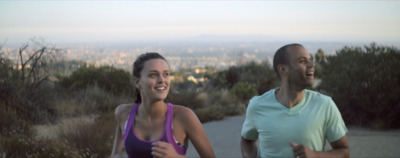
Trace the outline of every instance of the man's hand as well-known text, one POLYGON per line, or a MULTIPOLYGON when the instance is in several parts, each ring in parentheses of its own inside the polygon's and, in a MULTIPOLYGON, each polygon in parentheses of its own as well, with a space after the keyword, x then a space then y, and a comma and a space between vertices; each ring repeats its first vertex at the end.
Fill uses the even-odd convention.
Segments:
POLYGON ((302 144, 299 144, 292 142, 290 144, 292 148, 293 152, 293 154, 294 158, 312 158, 316 157, 316 152, 312 150, 311 150, 306 146, 302 144))
POLYGON ((176 158, 183 157, 185 156, 180 155, 177 153, 172 145, 168 143, 159 141, 152 144, 153 145, 152 150, 152 155, 157 158, 172 157, 176 158))
POLYGON ((248 140, 242 137, 241 138, 241 149, 242 157, 245 158, 253 158, 257 157, 258 148, 257 141, 258 140, 248 140))

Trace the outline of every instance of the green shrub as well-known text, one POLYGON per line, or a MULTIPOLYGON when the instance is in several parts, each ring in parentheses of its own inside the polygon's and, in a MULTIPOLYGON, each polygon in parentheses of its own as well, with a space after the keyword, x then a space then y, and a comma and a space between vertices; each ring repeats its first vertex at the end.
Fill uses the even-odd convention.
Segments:
POLYGON ((369 46, 361 47, 345 47, 340 50, 334 55, 327 57, 328 63, 322 64, 322 70, 321 83, 317 90, 330 94, 336 103, 341 112, 346 123, 353 125, 380 128, 400 128, 400 96, 400 72, 398 68, 400 67, 400 51, 396 48, 385 46, 379 46, 373 43, 369 46))
POLYGON ((76 70, 68 77, 61 78, 60 83, 62 86, 68 89, 75 90, 79 91, 96 85, 100 88, 113 94, 118 95, 122 95, 133 96, 134 92, 134 87, 132 81, 132 77, 129 72, 123 70, 108 66, 102 66, 98 68, 93 66, 86 67, 82 67, 76 70))
POLYGON ((237 83, 230 89, 230 93, 237 98, 240 102, 247 103, 253 96, 257 95, 257 91, 254 85, 244 81, 244 82, 242 81, 237 83))
POLYGON ((32 124, 27 122, 20 117, 15 110, 5 106, 4 104, 0 103, 0 126, 1 128, 0 132, 0 136, 5 137, 7 137, 14 133, 24 135, 33 136, 35 135, 35 131, 32 124))
POLYGON ((208 106, 203 108, 194 110, 195 113, 199 119, 202 123, 217 120, 222 120, 224 117, 224 112, 222 107, 218 106, 208 106))
POLYGON ((258 64, 254 62, 250 62, 249 64, 242 66, 237 66, 239 67, 233 66, 226 70, 221 71, 212 76, 210 80, 207 85, 211 89, 229 89, 239 82, 245 82, 254 84, 258 93, 258 94, 262 94, 270 89, 275 88, 278 84, 278 79, 274 71, 271 66, 266 63, 258 64))
POLYGON ((181 105, 189 108, 193 110, 195 109, 199 109, 205 107, 207 100, 203 100, 206 98, 202 98, 198 96, 199 92, 195 90, 197 89, 197 88, 195 84, 191 82, 183 82, 179 83, 172 83, 171 88, 171 89, 165 102, 169 102, 177 105, 181 105))
POLYGON ((210 94, 215 96, 212 98, 215 98, 211 104, 214 105, 220 106, 222 108, 224 116, 231 116, 240 115, 244 113, 246 109, 246 108, 245 104, 240 102, 238 98, 233 95, 229 92, 225 90, 222 90, 218 92, 220 93, 212 93, 210 94))
POLYGON ((4 106, 8 107, 16 111, 21 118, 30 122, 37 123, 44 123, 51 122, 53 123, 57 121, 58 115, 55 107, 51 104, 55 98, 54 99, 55 94, 53 89, 49 88, 29 88, 29 84, 27 84, 27 87, 18 87, 9 81, 5 83, 0 83, 0 103, 4 106))
POLYGON ((229 104, 225 106, 223 106, 224 110, 223 109, 225 116, 232 116, 241 115, 245 113, 246 109, 246 105, 241 103, 238 103, 234 104, 229 104))

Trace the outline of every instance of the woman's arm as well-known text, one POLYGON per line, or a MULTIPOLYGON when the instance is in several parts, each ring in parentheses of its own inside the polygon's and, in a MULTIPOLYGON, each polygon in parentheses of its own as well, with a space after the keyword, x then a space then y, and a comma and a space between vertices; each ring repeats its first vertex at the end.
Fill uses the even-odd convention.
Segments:
POLYGON ((123 144, 123 138, 121 130, 119 123, 118 122, 116 129, 114 141, 113 148, 112 150, 111 157, 116 157, 120 156, 120 154, 122 151, 124 145, 123 144))
POLYGON ((195 114, 191 109, 187 108, 183 108, 181 111, 182 116, 181 119, 182 122, 188 137, 190 141, 191 141, 199 155, 203 158, 214 158, 215 154, 209 141, 201 123, 195 114))
POLYGON ((117 107, 115 111, 115 117, 117 124, 116 128, 114 141, 111 157, 120 157, 124 147, 122 130, 121 126, 124 124, 129 114, 129 113, 131 106, 127 104, 122 104, 117 107))

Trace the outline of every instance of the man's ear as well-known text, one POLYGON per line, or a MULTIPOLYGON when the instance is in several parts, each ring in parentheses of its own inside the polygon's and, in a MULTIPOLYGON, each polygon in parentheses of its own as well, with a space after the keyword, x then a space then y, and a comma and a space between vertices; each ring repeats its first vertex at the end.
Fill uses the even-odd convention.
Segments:
POLYGON ((277 67, 278 73, 279 71, 280 76, 285 75, 286 76, 287 75, 288 67, 287 65, 282 64, 278 64, 277 67))

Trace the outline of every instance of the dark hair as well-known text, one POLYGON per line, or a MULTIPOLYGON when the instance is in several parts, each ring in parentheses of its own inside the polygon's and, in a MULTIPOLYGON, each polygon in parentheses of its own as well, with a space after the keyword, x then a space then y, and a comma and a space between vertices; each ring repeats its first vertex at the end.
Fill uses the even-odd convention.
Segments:
MULTIPOLYGON (((167 62, 168 63, 166 59, 158 53, 154 52, 148 52, 144 54, 141 54, 136 60, 133 65, 133 69, 132 74, 134 78, 139 78, 141 77, 140 74, 144 67, 146 61, 153 59, 161 59, 167 62)), ((135 103, 141 103, 141 98, 139 89, 136 88, 136 94, 135 103)))
POLYGON ((300 44, 294 43, 290 44, 288 44, 278 49, 274 56, 273 61, 273 67, 275 71, 279 78, 280 78, 279 71, 278 73, 277 67, 279 64, 283 64, 287 65, 289 64, 288 53, 288 48, 291 47, 296 46, 300 46, 304 47, 300 44))

